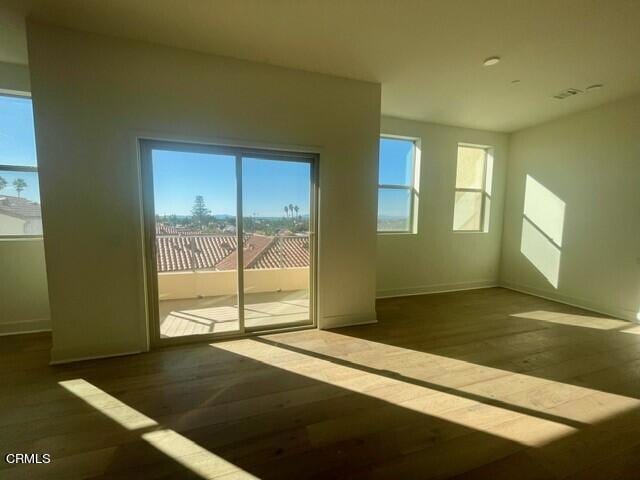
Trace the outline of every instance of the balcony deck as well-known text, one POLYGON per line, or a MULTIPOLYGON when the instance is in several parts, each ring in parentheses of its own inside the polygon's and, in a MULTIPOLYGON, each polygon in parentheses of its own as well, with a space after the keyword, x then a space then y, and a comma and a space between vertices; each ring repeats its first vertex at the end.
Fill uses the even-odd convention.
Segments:
MULTIPOLYGON (((200 298, 172 300, 163 300, 159 302, 161 338, 214 333, 231 333, 239 330, 239 315, 236 295, 224 295, 200 298)), ((245 328, 263 327, 300 322, 309 319, 309 302, 307 290, 293 290, 295 291, 251 293, 245 294, 245 328)))

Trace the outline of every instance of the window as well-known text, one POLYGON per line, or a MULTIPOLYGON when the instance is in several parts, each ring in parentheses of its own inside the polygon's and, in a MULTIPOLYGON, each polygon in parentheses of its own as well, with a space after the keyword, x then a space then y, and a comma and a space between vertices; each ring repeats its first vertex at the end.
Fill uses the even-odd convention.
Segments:
POLYGON ((416 141, 412 139, 382 136, 380 140, 379 175, 378 190, 378 212, 377 231, 383 233, 416 233, 416 218, 418 195, 417 170, 418 159, 416 141))
POLYGON ((0 237, 11 237, 42 236, 42 226, 35 143, 32 103, 30 98, 22 96, 0 95, 0 237))
POLYGON ((458 144, 454 214, 453 225, 454 231, 478 232, 487 232, 489 227, 489 213, 491 196, 492 156, 490 147, 462 144, 458 144))

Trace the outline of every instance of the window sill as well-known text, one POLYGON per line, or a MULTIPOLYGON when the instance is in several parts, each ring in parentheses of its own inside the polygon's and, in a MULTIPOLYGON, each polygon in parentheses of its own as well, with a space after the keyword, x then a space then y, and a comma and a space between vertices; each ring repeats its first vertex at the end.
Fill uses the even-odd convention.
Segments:
POLYGON ((378 231, 376 235, 385 236, 404 236, 417 235, 417 232, 410 232, 396 231, 398 232, 392 231, 386 232, 382 231, 378 231))
POLYGON ((0 242, 5 241, 22 241, 39 240, 43 240, 43 236, 41 235, 0 235, 0 242))

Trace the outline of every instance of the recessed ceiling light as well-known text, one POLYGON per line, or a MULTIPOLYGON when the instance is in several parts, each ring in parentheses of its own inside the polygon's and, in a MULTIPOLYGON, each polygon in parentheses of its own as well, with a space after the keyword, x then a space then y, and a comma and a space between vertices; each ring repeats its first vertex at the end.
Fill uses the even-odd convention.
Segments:
POLYGON ((491 66, 495 65, 501 61, 500 57, 496 56, 491 56, 493 57, 486 58, 483 62, 483 66, 491 66))
POLYGON ((593 84, 595 85, 588 86, 586 89, 587 92, 594 91, 602 88, 603 86, 603 84, 593 84))

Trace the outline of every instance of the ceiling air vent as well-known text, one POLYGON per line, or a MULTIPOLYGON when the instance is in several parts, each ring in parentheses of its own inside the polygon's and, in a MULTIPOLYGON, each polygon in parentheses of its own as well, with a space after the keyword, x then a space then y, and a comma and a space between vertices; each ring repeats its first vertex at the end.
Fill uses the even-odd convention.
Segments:
POLYGON ((569 88, 569 89, 564 90, 553 96, 553 98, 560 99, 560 100, 579 94, 583 93, 583 91, 578 89, 573 88, 569 88))

